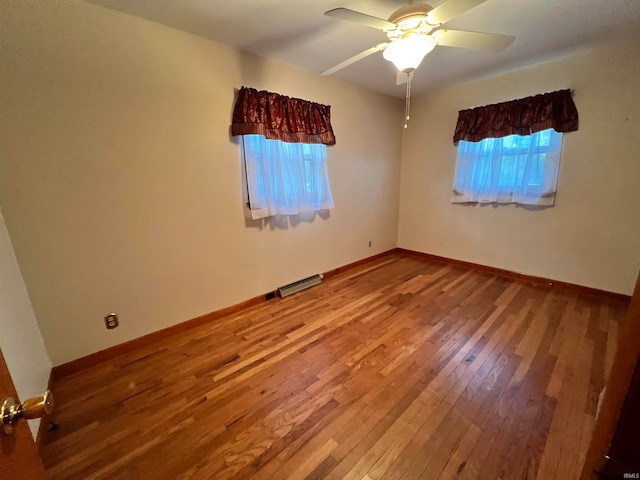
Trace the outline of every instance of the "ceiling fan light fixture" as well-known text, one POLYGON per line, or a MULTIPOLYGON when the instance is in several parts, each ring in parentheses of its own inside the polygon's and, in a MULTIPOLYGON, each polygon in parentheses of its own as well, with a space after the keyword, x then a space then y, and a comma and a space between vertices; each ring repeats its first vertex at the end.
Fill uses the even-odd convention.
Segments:
POLYGON ((436 42, 431 36, 425 35, 413 35, 391 42, 386 48, 383 53, 383 57, 394 64, 397 69, 402 72, 410 72, 414 70, 418 67, 425 56, 436 46, 436 42))

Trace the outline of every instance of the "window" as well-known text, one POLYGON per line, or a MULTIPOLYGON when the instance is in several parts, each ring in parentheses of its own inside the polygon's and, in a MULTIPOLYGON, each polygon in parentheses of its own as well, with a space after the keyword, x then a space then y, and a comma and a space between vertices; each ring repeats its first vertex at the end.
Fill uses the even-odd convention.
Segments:
POLYGON ((452 203, 478 202, 483 203, 515 203, 533 205, 551 206, 554 204, 563 134, 549 129, 526 136, 512 135, 501 138, 487 138, 478 142, 459 141, 453 192, 452 203))
POLYGON ((321 144, 288 143, 277 140, 270 140, 261 135, 243 135, 249 202, 252 218, 257 219, 275 215, 291 215, 306 211, 329 209, 334 207, 328 176, 326 157, 326 145, 321 144))

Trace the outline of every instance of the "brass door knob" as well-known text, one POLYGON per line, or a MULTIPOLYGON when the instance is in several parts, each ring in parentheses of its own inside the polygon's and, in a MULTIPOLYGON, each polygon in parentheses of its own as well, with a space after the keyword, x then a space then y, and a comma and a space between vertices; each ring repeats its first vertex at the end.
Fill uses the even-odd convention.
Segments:
POLYGON ((30 419, 40 418, 45 415, 50 415, 54 410, 54 406, 53 397, 51 391, 47 390, 42 396, 32 398, 27 400, 21 404, 16 402, 13 397, 6 398, 1 407, 0 414, 4 433, 13 434, 13 428, 21 418, 30 419))

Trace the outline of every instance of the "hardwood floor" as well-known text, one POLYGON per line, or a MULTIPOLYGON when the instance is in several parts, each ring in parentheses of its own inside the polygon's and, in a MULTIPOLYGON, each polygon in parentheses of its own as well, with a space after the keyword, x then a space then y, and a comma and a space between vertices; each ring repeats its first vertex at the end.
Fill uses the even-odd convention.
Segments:
POLYGON ((565 480, 577 478, 590 438, 599 394, 612 363, 619 320, 627 309, 627 303, 588 295, 570 289, 533 285, 490 273, 399 254, 395 254, 338 275, 309 290, 284 299, 277 299, 191 330, 55 382, 58 429, 48 433, 43 443, 43 459, 51 479, 358 479, 516 479, 565 480))

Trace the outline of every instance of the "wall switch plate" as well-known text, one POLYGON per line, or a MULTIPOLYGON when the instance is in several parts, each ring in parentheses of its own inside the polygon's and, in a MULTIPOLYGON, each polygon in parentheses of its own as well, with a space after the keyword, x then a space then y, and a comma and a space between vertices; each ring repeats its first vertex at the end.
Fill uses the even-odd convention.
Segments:
POLYGON ((107 329, 114 329, 118 327, 119 325, 118 315, 115 313, 110 313, 104 317, 105 323, 107 329))
POLYGON ((372 242, 370 239, 368 246, 371 247, 372 247, 372 242))

